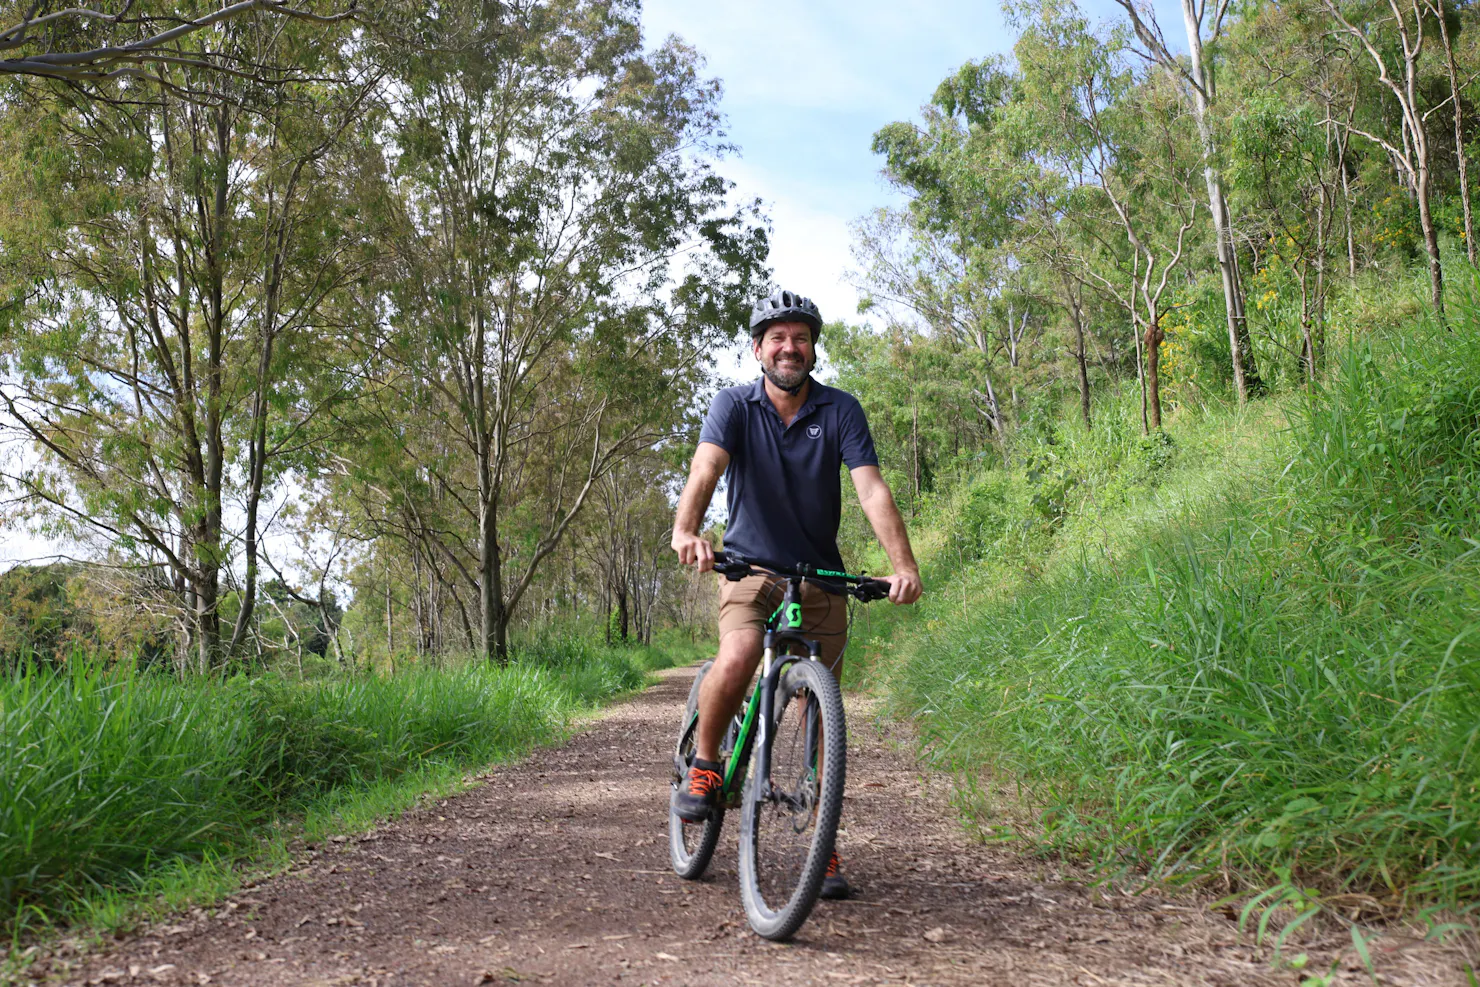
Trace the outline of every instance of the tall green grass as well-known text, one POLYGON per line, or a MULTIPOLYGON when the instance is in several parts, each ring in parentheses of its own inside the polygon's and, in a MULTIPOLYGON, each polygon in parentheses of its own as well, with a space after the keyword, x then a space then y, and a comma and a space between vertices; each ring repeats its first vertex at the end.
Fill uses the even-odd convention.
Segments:
POLYGON ((1164 878, 1252 888, 1287 879, 1330 890, 1360 891, 1402 905, 1462 905, 1480 899, 1480 328, 1473 304, 1451 334, 1426 323, 1347 346, 1321 389, 1285 398, 1286 423, 1265 423, 1224 410, 1171 428, 1170 452, 1075 455, 1075 444, 1095 446, 1094 435, 1052 442, 1012 473, 980 478, 943 510, 934 542, 933 600, 916 621, 864 647, 894 658, 873 670, 900 708, 918 717, 937 757, 967 780, 969 811, 994 826, 992 789, 1016 784, 1034 813, 1017 831, 1042 845, 1088 856, 1105 870, 1142 869, 1164 878), (962 578, 975 590, 968 605, 956 594, 962 578))
POLYGON ((442 668, 412 668, 391 676, 361 675, 302 682, 274 675, 182 681, 156 674, 119 674, 79 662, 61 673, 34 671, 0 678, 0 904, 12 915, 33 911, 54 912, 90 893, 139 884, 172 861, 209 857, 250 844, 267 823, 299 812, 327 793, 367 788, 431 766, 485 764, 555 738, 575 712, 644 682, 645 670, 663 662, 660 654, 636 649, 594 647, 578 640, 532 643, 508 667, 467 660, 442 668))

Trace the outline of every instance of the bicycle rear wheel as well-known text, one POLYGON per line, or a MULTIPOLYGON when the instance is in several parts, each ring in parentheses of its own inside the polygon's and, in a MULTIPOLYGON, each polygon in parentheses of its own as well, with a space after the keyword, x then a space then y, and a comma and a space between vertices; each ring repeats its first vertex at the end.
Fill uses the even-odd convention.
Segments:
POLYGON ((696 675, 690 691, 683 718, 678 745, 674 754, 673 776, 670 793, 670 857, 675 873, 683 879, 694 880, 702 876, 711 859, 723 825, 724 807, 718 805, 703 823, 691 823, 681 819, 673 809, 673 802, 686 778, 688 767, 695 755, 697 722, 696 716, 700 684, 714 662, 705 663, 696 675))
POLYGON ((778 682, 774 703, 769 792, 756 793, 754 764, 742 801, 739 868, 742 899, 750 925, 760 936, 774 940, 788 939, 800 928, 814 906, 834 848, 846 774, 846 731, 841 691, 828 669, 815 660, 792 663, 778 682))

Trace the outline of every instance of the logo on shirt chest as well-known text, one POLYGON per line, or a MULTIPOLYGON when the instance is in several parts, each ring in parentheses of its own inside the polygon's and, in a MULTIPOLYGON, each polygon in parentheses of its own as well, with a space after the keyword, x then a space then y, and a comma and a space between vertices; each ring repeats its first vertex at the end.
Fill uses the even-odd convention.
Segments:
POLYGON ((806 431, 808 436, 813 439, 819 439, 822 433, 822 428, 820 424, 815 424, 815 423, 808 426, 806 431))

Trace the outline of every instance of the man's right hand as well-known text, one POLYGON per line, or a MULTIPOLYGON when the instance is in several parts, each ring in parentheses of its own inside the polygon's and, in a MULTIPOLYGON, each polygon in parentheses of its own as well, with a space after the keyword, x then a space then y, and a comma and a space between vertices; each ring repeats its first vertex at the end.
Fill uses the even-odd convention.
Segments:
POLYGON ((699 572, 711 571, 714 563, 714 550, 710 543, 701 536, 685 532, 675 531, 672 538, 671 546, 678 556, 682 565, 697 565, 699 572))

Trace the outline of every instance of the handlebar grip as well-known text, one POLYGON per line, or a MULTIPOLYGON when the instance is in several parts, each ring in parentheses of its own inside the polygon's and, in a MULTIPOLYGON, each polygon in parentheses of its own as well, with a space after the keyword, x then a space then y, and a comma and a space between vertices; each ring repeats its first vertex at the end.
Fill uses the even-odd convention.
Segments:
POLYGON ((883 580, 872 579, 859 583, 856 592, 857 597, 862 601, 867 602, 887 598, 890 590, 890 584, 883 580))
POLYGON ((739 581, 752 572, 750 564, 741 557, 722 550, 714 552, 713 570, 732 582, 739 581))

